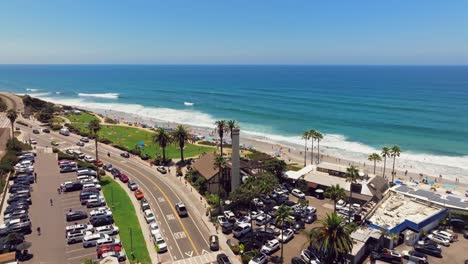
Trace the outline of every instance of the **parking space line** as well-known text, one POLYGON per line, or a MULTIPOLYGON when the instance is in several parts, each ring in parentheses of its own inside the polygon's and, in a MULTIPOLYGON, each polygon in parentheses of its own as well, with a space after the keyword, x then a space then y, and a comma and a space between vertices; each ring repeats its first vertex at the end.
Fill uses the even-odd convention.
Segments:
POLYGON ((66 251, 67 255, 69 253, 80 251, 87 250, 84 248, 79 248, 77 249, 66 251))
POLYGON ((68 261, 75 259, 77 259, 89 256, 96 256, 96 253, 94 252, 92 253, 84 254, 79 256, 67 258, 68 261))

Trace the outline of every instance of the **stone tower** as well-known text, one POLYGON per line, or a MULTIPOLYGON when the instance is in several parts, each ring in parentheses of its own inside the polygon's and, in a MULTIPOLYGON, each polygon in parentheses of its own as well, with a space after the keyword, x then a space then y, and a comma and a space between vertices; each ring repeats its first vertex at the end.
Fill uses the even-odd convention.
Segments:
POLYGON ((235 190, 236 189, 240 186, 241 181, 240 176, 240 150, 239 139, 240 131, 237 127, 232 130, 232 146, 231 167, 231 191, 235 190))

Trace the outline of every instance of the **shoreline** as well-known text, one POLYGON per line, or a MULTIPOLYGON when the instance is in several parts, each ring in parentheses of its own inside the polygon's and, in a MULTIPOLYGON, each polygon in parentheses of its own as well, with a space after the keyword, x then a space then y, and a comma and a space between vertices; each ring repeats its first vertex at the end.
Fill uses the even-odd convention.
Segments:
MULTIPOLYGON (((248 133, 244 137, 241 129, 241 134, 240 143, 246 146, 253 145, 254 149, 273 155, 282 148, 281 154, 281 158, 288 163, 296 163, 302 167, 304 163, 304 146, 295 146, 265 141, 253 138, 249 138, 248 133)), ((129 123, 133 123, 144 124, 152 126, 157 125, 162 127, 173 128, 179 123, 165 121, 126 112, 111 110, 82 107, 81 108, 101 115, 120 120, 122 124, 129 123)), ((422 178, 427 178, 431 181, 437 181, 437 185, 442 189, 445 184, 450 184, 455 186, 455 194, 462 195, 464 190, 468 188, 468 181, 462 177, 459 178, 460 182, 456 183, 455 180, 448 177, 442 177, 441 179, 437 176, 425 174, 421 178, 420 173, 409 170, 406 176, 405 171, 398 167, 398 158, 395 167, 396 173, 395 180, 399 179, 405 181, 413 180, 418 181, 422 178)), ((366 174, 373 174, 373 163, 369 161, 363 162, 353 161, 348 159, 344 159, 326 154, 321 147, 321 161, 345 166, 354 165, 366 174)), ((199 134, 208 137, 218 138, 211 134, 214 130, 214 124, 212 129, 209 128, 186 125, 190 130, 192 134, 199 134)), ((393 159, 389 157, 387 160, 385 177, 391 179, 391 171, 393 159)), ((382 177, 383 167, 383 161, 376 168, 376 174, 382 177)), ((310 164, 310 149, 307 154, 307 165, 310 164)), ((316 147, 314 143, 314 158, 317 159, 316 147)))

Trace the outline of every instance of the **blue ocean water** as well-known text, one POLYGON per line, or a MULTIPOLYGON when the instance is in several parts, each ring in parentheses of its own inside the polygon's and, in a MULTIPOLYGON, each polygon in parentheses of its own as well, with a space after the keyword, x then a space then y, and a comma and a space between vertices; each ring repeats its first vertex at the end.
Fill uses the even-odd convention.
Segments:
POLYGON ((127 108, 159 119, 209 126, 217 119, 234 119, 240 122, 242 129, 260 134, 280 136, 284 139, 295 140, 302 131, 313 128, 329 136, 323 143, 331 148, 354 147, 356 152, 366 152, 372 149, 379 149, 384 145, 399 145, 405 152, 448 157, 468 157, 468 66, 298 66, 156 65, 0 65, 0 89, 20 93, 27 93, 55 101, 75 102, 81 105, 99 105, 123 111, 127 108), (185 106, 183 102, 193 102, 194 106, 185 106))

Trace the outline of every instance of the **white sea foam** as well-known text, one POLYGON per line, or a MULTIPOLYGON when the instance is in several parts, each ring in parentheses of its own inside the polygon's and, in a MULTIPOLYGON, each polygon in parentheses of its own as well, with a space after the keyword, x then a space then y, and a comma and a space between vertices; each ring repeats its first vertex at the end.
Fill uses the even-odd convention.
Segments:
POLYGON ((26 91, 35 92, 39 91, 39 89, 30 88, 26 88, 26 91))
POLYGON ((94 94, 82 93, 78 93, 78 96, 83 97, 90 97, 99 98, 114 99, 118 99, 120 95, 117 93, 110 93, 94 94))
POLYGON ((56 92, 54 93, 56 94, 60 94, 62 93, 58 91, 56 92))
MULTIPOLYGON (((146 117, 168 122, 180 123, 200 127, 212 128, 216 120, 213 116, 199 111, 189 110, 178 110, 165 108, 147 107, 137 104, 101 103, 92 102, 85 99, 59 99, 36 95, 44 100, 62 104, 92 109, 112 110, 146 117)), ((423 173, 427 175, 437 175, 441 174, 448 178, 453 178, 457 177, 463 182, 468 181, 468 156, 458 157, 440 156, 428 154, 407 152, 403 151, 398 159, 396 164, 396 168, 418 173, 423 173)), ((325 134, 323 139, 320 143, 320 150, 321 154, 368 164, 371 165, 367 158, 369 154, 375 152, 380 154, 381 150, 358 142, 349 141, 345 136, 333 134, 325 134)), ((302 152, 305 141, 298 136, 291 137, 260 132, 243 130, 242 132, 246 137, 265 142, 286 145, 302 152)), ((267 126, 258 128, 259 131, 272 131, 267 126)), ((390 168, 392 161, 389 157, 387 161, 387 168, 390 168)), ((314 144, 315 152, 317 149, 317 143, 314 144)), ((310 148, 310 141, 307 146, 310 148)))
POLYGON ((50 92, 44 92, 40 93, 28 93, 26 94, 32 97, 38 97, 38 98, 50 95, 50 92))

